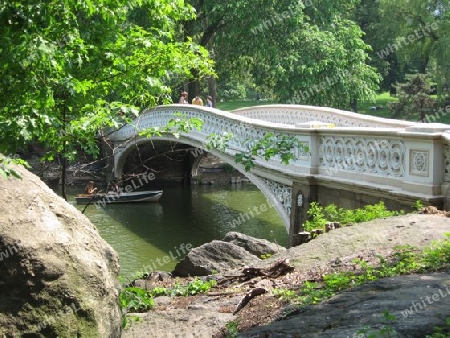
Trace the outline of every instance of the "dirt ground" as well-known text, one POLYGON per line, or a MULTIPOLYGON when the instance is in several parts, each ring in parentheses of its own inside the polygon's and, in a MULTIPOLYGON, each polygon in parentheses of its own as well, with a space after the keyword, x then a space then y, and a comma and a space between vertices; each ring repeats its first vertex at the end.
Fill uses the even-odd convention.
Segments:
POLYGON ((262 325, 283 317, 290 307, 271 293, 272 288, 298 289, 305 280, 312 281, 320 279, 322 275, 334 271, 352 270, 356 268, 352 261, 356 258, 375 264, 379 261, 378 256, 390 257, 396 246, 408 244, 420 248, 430 245, 433 240, 443 238, 445 233, 450 233, 450 219, 443 213, 438 214, 412 214, 376 220, 352 226, 340 228, 319 236, 311 242, 288 250, 261 262, 261 267, 266 267, 282 259, 288 259, 295 269, 286 275, 273 279, 258 277, 244 283, 236 283, 212 289, 209 293, 190 297, 159 297, 155 299, 157 305, 153 311, 135 316, 140 320, 133 321, 129 327, 123 331, 122 336, 126 338, 135 337, 226 337, 229 331, 225 325, 237 325, 240 332, 262 325), (268 291, 260 296, 253 298, 238 314, 233 315, 237 305, 247 291, 255 287, 263 287, 268 291))

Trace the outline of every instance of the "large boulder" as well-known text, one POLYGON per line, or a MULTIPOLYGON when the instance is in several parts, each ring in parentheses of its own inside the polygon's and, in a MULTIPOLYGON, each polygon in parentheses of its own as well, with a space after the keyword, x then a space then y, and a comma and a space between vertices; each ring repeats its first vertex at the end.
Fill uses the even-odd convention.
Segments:
POLYGON ((284 316, 264 326, 254 328, 238 335, 238 337, 298 337, 299 332, 302 337, 344 338, 353 337, 425 337, 439 327, 446 327, 445 322, 450 316, 450 273, 443 272, 426 275, 414 275, 385 278, 344 291, 332 298, 319 304, 301 307, 292 307, 285 312, 284 316))
POLYGON ((118 284, 117 279, 119 270, 118 257, 114 250, 101 238, 97 230, 85 216, 57 195, 36 176, 22 168, 17 168, 23 179, 0 177, 0 336, 5 337, 31 336, 36 337, 121 337, 121 314, 118 305, 118 284))
POLYGON ((204 276, 212 274, 214 272, 221 273, 259 261, 259 258, 251 254, 242 248, 234 244, 216 240, 212 241, 212 242, 204 244, 199 247, 192 249, 186 257, 177 264, 173 273, 173 274, 181 277, 194 276, 204 276))
POLYGON ((243 248, 250 253, 259 257, 263 256, 272 255, 286 250, 285 248, 275 243, 269 242, 268 240, 255 238, 238 232, 228 232, 224 237, 223 241, 232 243, 239 246, 243 248))

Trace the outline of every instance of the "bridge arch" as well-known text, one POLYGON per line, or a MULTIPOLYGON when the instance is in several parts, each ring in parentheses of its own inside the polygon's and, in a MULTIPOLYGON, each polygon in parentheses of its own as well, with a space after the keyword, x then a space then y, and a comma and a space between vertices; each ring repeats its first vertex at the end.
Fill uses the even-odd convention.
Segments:
MULTIPOLYGON (((284 190, 283 199, 280 199, 280 195, 274 194, 274 190, 268 180, 253 173, 246 171, 242 165, 236 163, 233 156, 222 152, 215 149, 205 150, 204 144, 198 140, 194 140, 188 137, 183 137, 177 138, 168 135, 163 137, 156 136, 151 138, 143 137, 139 137, 123 145, 118 146, 117 149, 121 149, 114 155, 114 177, 117 178, 122 176, 124 166, 128 156, 139 146, 145 145, 153 141, 159 141, 176 142, 180 144, 185 144, 200 149, 217 157, 224 162, 232 166, 247 178, 261 191, 268 201, 274 208, 280 216, 285 226, 287 233, 290 233, 290 220, 291 198, 291 187, 278 183, 284 190)), ((201 156, 197 156, 196 160, 200 161, 201 156)))
POLYGON ((149 138, 139 137, 139 132, 150 127, 163 127, 179 113, 203 120, 202 130, 182 133, 179 141, 173 137, 163 137, 162 140, 176 141, 202 149, 204 142, 211 133, 231 132, 233 136, 224 153, 214 149, 210 152, 238 170, 260 189, 281 216, 289 232, 291 244, 295 243, 295 235, 301 230, 311 201, 317 201, 323 204, 336 203, 341 207, 354 208, 382 201, 390 208, 410 208, 418 199, 426 204, 450 208, 450 125, 408 122, 374 117, 329 108, 293 105, 278 105, 260 106, 238 110, 232 113, 199 106, 174 104, 158 107, 145 111, 130 124, 110 133, 106 141, 113 144, 113 169, 116 175, 120 174, 127 154, 134 145, 149 142, 149 138), (287 165, 276 158, 267 161, 258 158, 251 172, 247 172, 233 161, 235 153, 245 150, 248 140, 259 140, 268 133, 293 137, 309 149, 305 152, 303 147, 291 149, 297 158, 287 165))
POLYGON ((191 171, 190 169, 191 177, 196 177, 198 174, 198 170, 201 162, 206 156, 209 151, 207 153, 207 151, 200 148, 196 148, 201 150, 201 153, 197 152, 196 154, 197 156, 194 155, 194 160, 191 166, 191 171))

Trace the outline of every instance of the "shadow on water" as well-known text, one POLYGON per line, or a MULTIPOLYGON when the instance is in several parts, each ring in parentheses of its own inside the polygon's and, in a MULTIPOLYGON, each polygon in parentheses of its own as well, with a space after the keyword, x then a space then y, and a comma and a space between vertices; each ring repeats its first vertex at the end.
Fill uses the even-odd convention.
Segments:
MULTIPOLYGON (((239 187, 219 186, 194 186, 190 187, 174 186, 166 187, 160 203, 118 204, 108 205, 102 208, 91 206, 85 211, 86 216, 97 226, 101 235, 119 254, 121 262, 121 275, 129 277, 141 271, 160 270, 171 271, 178 260, 184 256, 184 246, 189 245, 196 247, 215 239, 221 239, 228 231, 238 231, 256 237, 275 241, 282 246, 286 246, 288 240, 287 233, 281 219, 275 210, 271 208, 263 195, 256 187, 249 185, 237 186, 239 187), (267 205, 267 210, 262 212, 260 207, 263 203, 267 205)), ((77 206, 81 211, 83 206, 77 206)))

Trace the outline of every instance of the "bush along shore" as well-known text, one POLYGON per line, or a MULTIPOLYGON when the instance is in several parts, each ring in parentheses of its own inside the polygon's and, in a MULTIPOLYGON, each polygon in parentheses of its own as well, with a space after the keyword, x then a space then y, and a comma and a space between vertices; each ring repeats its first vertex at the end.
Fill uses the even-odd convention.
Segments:
MULTIPOLYGON (((431 295, 420 293, 405 296, 401 309, 394 306, 373 309, 370 318, 352 318, 353 324, 346 326, 344 322, 339 325, 341 331, 331 331, 335 326, 327 327, 327 304, 350 292, 357 292, 377 283, 393 283, 398 288, 403 282, 414 283, 404 288, 411 290, 427 280, 423 275, 439 284, 434 276, 448 273, 450 266, 450 221, 446 214, 433 208, 423 208, 416 214, 392 216, 380 205, 368 207, 365 215, 371 218, 382 217, 370 222, 350 227, 344 227, 325 234, 315 233, 316 238, 298 247, 278 252, 253 252, 255 259, 240 266, 227 269, 220 265, 210 267, 211 275, 193 277, 175 277, 170 273, 155 272, 142 276, 123 288, 120 298, 123 315, 123 337, 137 336, 142 332, 153 332, 155 337, 162 334, 169 336, 222 337, 267 334, 296 334, 316 336, 316 332, 333 332, 333 336, 402 336, 405 326, 433 337, 445 337, 450 331, 450 311, 442 311, 438 319, 425 321, 419 330, 416 326, 420 322, 414 317, 421 315, 420 310, 430 311, 438 306, 449 305, 450 284, 443 284, 431 295), (320 309, 323 325, 305 322, 297 327, 313 308, 320 309), (420 276, 418 282, 407 279, 411 276, 420 276), (345 244, 345 237, 352 245, 359 243, 357 248, 345 244), (334 248, 335 254, 328 255, 328 248, 334 248), (283 321, 282 328, 276 326, 283 321), (421 215, 428 212, 435 215, 421 215)), ((339 227, 338 218, 328 218, 337 211, 351 224, 368 219, 360 216, 365 213, 360 210, 352 212, 360 218, 351 217, 351 212, 315 205, 311 210, 314 215, 306 226, 312 230, 339 227)), ((242 247, 255 247, 247 237, 245 244, 242 240, 231 242, 242 247)), ((188 256, 198 257, 201 251, 201 247, 192 250, 188 256)), ((389 286, 383 285, 375 292, 383 298, 383 290, 388 290, 389 286)), ((189 264, 195 264, 196 259, 190 257, 189 264)), ((364 296, 354 294, 353 301, 364 296)), ((214 250, 211 246, 207 246, 207 251, 214 250)))

